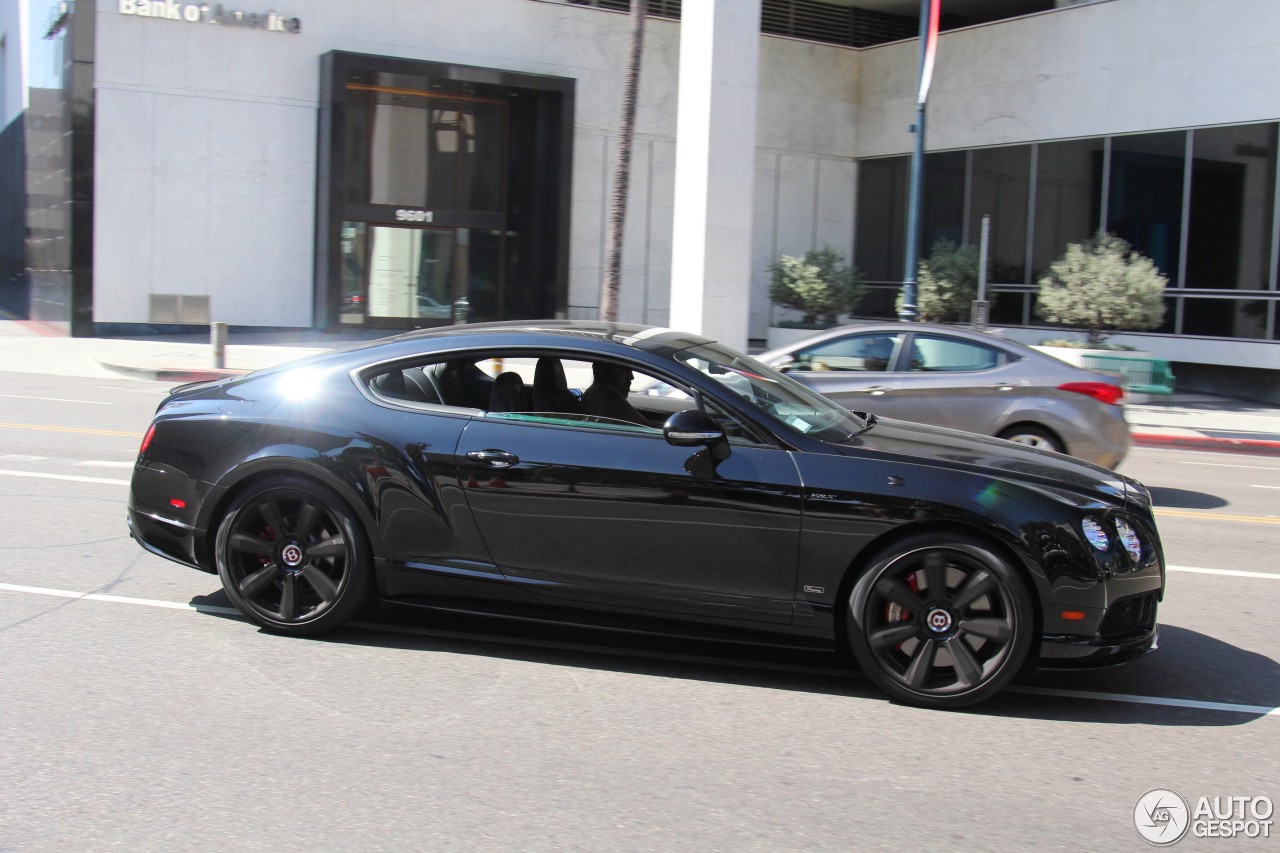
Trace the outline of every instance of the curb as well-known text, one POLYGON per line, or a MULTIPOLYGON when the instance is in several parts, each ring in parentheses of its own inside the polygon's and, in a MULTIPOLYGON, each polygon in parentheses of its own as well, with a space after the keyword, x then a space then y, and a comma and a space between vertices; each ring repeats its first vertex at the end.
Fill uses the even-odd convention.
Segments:
POLYGON ((118 365, 100 361, 99 364, 106 369, 125 375, 139 378, 186 383, 217 380, 245 375, 251 371, 246 369, 214 368, 201 369, 195 368, 146 368, 123 365, 118 365))
POLYGON ((1280 455, 1280 440, 1221 438, 1223 437, 1175 435, 1156 433, 1131 433, 1133 441, 1136 446, 1176 449, 1187 449, 1223 452, 1242 452, 1269 455, 1280 455))

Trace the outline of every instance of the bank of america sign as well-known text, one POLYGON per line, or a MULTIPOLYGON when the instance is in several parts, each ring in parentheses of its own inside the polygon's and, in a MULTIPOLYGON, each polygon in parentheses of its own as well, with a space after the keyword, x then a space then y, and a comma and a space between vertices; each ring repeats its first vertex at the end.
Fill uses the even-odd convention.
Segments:
POLYGON ((140 17, 147 17, 191 23, 201 23, 296 34, 301 32, 300 18, 282 16, 273 11, 261 12, 249 12, 228 8, 222 4, 196 3, 181 3, 176 0, 118 0, 119 14, 140 17))

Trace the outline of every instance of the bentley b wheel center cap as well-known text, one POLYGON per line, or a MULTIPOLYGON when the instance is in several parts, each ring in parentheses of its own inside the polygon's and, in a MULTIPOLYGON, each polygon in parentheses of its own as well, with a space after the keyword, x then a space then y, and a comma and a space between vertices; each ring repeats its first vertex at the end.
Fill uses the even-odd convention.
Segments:
POLYGON ((302 549, 297 543, 290 543, 283 548, 281 552, 281 559, 284 564, 291 568, 296 568, 304 561, 304 555, 302 549))
POLYGON ((953 619, 950 613, 946 610, 939 608, 935 608, 927 613, 926 618, 926 623, 931 631, 935 633, 945 633, 951 629, 953 623, 953 619))

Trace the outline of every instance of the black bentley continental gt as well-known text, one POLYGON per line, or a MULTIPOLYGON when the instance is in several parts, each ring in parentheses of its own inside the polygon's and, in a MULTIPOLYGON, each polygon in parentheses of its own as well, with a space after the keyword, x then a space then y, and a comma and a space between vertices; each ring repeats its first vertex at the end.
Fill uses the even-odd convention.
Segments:
POLYGON ((785 375, 710 339, 651 326, 549 321, 458 326, 403 334, 235 378, 180 386, 161 404, 142 444, 132 479, 128 518, 131 535, 150 552, 217 575, 243 616, 270 632, 306 636, 332 629, 378 601, 691 636, 732 637, 811 648, 851 649, 859 665, 892 699, 946 709, 980 702, 1030 666, 1081 667, 1126 662, 1154 648, 1165 567, 1148 491, 1132 479, 1069 457, 990 437, 849 412, 785 375))

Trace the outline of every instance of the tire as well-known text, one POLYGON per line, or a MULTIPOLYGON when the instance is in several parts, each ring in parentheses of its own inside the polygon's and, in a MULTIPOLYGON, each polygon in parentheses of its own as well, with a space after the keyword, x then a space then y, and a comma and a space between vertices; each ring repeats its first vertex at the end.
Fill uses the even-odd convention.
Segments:
POLYGON ((1034 621, 1031 598, 1025 581, 1014 567, 978 539, 962 535, 918 534, 877 555, 851 591, 847 624, 850 644, 861 669, 893 700, 921 707, 952 709, 979 703, 997 693, 1021 670, 1031 647, 1034 621))
POLYGON ((1023 424, 1010 427, 1001 432, 998 437, 1017 443, 1037 448, 1065 454, 1067 450, 1062 440, 1048 430, 1028 424, 1023 424))
POLYGON ((364 530, 345 503, 333 490, 312 481, 295 478, 281 478, 259 483, 237 497, 219 527, 216 542, 216 566, 226 594, 245 617, 270 632, 295 636, 312 636, 342 625, 372 600, 373 580, 371 553, 364 530))

